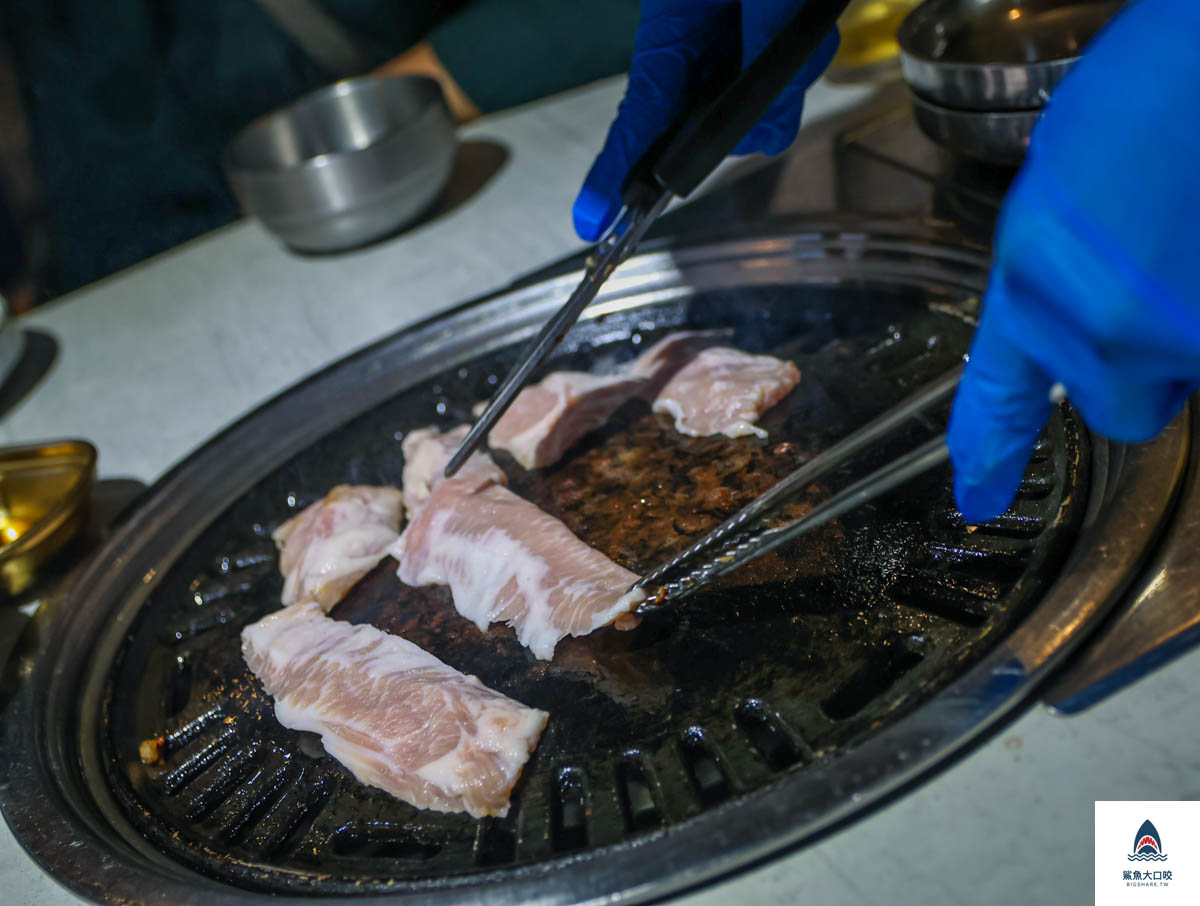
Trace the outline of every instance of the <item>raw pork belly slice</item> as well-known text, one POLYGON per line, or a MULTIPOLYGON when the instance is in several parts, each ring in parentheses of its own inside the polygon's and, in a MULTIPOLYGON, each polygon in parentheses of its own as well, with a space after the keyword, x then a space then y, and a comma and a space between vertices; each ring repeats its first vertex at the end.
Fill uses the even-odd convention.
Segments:
POLYGON ((402 512, 402 493, 392 487, 337 485, 324 498, 311 505, 276 529, 272 536, 280 550, 280 569, 285 578, 282 601, 286 605, 309 599, 317 601, 326 611, 332 609, 348 590, 383 558, 398 536, 402 512))
POLYGON ((489 434, 489 443, 493 448, 505 450, 525 469, 543 468, 553 464, 581 437, 604 424, 613 413, 639 392, 647 382, 639 377, 593 375, 583 372, 553 372, 540 382, 523 389, 489 434))
POLYGON ((496 620, 513 624, 519 640, 541 659, 551 659, 557 642, 568 635, 584 635, 613 621, 645 599, 643 591, 627 591, 638 578, 577 538, 565 524, 508 490, 501 482, 481 484, 477 473, 465 476, 461 473, 440 482, 390 552, 400 563, 397 576, 408 585, 449 585, 456 609, 483 629, 496 620))
POLYGON ((629 365, 628 372, 631 376, 643 378, 647 381, 640 391, 646 399, 653 400, 670 379, 702 350, 717 345, 723 337, 728 336, 728 331, 717 329, 699 331, 679 331, 670 333, 651 346, 629 365))
MULTIPOLYGON (((444 468, 469 431, 468 424, 443 432, 435 427, 420 428, 409 433, 401 444, 405 462, 402 479, 406 509, 410 520, 414 519, 429 498, 433 490, 444 481, 444 468)), ((461 483, 472 483, 476 488, 490 483, 507 484, 507 477, 485 452, 475 451, 453 476, 461 483)))
POLYGON ((553 372, 539 383, 523 389, 489 435, 490 447, 507 451, 525 469, 543 468, 554 464, 581 437, 604 424, 613 413, 635 395, 651 401, 671 377, 701 350, 717 343, 725 332, 720 330, 674 332, 658 341, 617 375, 607 376, 571 371, 553 372))
POLYGON ((713 347, 700 352, 673 375, 655 398, 652 409, 657 412, 666 412, 674 417, 676 430, 691 437, 719 434, 735 437, 751 434, 766 438, 767 432, 753 425, 757 418, 785 397, 800 381, 800 372, 793 363, 765 355, 755 355, 727 347, 713 347))
POLYGON ((476 677, 462 674, 410 642, 368 625, 355 625, 325 617, 316 603, 304 602, 276 612, 242 630, 242 648, 245 661, 275 701, 276 716, 283 727, 319 733, 326 750, 359 780, 419 807, 448 812, 464 811, 477 818, 507 814, 509 796, 547 721, 547 713, 527 707, 484 686, 476 677))

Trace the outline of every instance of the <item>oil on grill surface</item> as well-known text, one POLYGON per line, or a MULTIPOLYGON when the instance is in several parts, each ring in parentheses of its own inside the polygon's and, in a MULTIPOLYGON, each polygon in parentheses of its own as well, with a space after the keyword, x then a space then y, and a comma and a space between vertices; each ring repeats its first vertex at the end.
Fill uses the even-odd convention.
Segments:
MULTIPOLYGON (((162 849, 204 872, 252 888, 369 891, 396 879, 442 877, 540 862, 654 833, 803 769, 922 702, 984 653, 1044 588, 1073 533, 1083 495, 1074 493, 1083 459, 1076 425, 1062 411, 1051 421, 1012 510, 993 524, 967 529, 953 509, 948 470, 939 471, 762 561, 671 614, 648 619, 632 633, 607 630, 562 642, 552 663, 536 662, 504 627, 482 633, 454 612, 446 590, 402 587, 387 559, 335 609, 333 616, 398 632, 497 690, 551 713, 549 725, 516 790, 508 818, 483 820, 420 811, 361 785, 323 754, 318 738, 285 730, 239 655, 240 628, 278 606, 281 584, 268 532, 337 482, 400 483, 402 433, 432 421, 447 426, 466 420, 515 356, 509 349, 421 382, 313 445, 230 506, 177 561, 134 626, 110 679, 107 709, 110 780, 137 826, 162 849), (144 740, 162 757, 147 767, 138 756, 144 740)), ((561 518, 588 541, 633 570, 646 570, 698 537, 811 455, 952 365, 970 336, 962 319, 906 290, 842 286, 712 293, 581 325, 552 367, 592 368, 631 357, 671 327, 730 327, 732 344, 795 359, 804 374, 798 390, 764 419, 771 440, 680 437, 641 403, 632 403, 552 470, 528 474, 500 455, 514 488, 561 518)), ((937 417, 862 460, 865 469, 939 428, 937 417)))

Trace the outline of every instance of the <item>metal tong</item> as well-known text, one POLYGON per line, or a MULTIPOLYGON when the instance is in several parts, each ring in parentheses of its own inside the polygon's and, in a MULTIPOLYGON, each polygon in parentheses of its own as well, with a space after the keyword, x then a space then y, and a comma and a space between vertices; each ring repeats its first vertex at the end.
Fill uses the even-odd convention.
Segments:
POLYGON ((813 483, 841 467, 854 456, 892 432, 909 419, 949 399, 956 389, 962 370, 961 365, 931 383, 807 462, 665 565, 644 576, 632 588, 645 590, 650 598, 637 609, 639 613, 651 612, 679 599, 808 532, 945 462, 949 455, 944 433, 921 445, 853 483, 801 517, 780 525, 762 528, 769 518, 813 483))
POLYGON ((481 443, 541 363, 559 343, 611 274, 630 254, 672 197, 686 198, 730 154, 817 49, 850 0, 807 0, 761 53, 743 69, 739 9, 733 4, 725 14, 732 19, 717 31, 726 37, 715 50, 707 79, 686 93, 680 114, 634 166, 622 190, 625 207, 610 231, 596 244, 587 258, 584 276, 570 298, 531 341, 445 467, 445 476, 451 477, 481 443))

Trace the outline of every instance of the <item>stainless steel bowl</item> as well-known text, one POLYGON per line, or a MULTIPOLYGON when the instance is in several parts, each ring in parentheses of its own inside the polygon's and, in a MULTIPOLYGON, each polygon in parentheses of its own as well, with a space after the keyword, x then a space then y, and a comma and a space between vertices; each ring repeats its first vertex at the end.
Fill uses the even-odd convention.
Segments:
POLYGON ((225 162, 227 177, 245 213, 257 217, 289 246, 302 251, 332 251, 348 249, 382 237, 414 219, 430 205, 447 182, 456 150, 455 128, 437 82, 427 77, 367 77, 339 81, 247 126, 226 149, 225 162))
POLYGON ((1041 113, 1040 109, 1012 111, 965 111, 932 104, 913 94, 911 98, 917 123, 929 138, 948 149, 997 166, 1015 167, 1020 165, 1024 157, 1034 125, 1041 113))
POLYGON ((1051 91, 1078 58, 1084 46, 1122 6, 1119 0, 929 0, 907 15, 897 34, 904 76, 913 92, 931 103, 971 110, 1013 110, 1043 107, 1051 91))

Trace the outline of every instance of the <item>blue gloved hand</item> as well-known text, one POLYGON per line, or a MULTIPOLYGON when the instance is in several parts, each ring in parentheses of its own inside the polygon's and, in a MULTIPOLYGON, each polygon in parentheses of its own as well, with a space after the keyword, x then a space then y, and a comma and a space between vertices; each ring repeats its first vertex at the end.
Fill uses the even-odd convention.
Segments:
POLYGON ((949 437, 958 506, 969 524, 984 521, 1003 512, 1013 499, 1034 442, 1049 413, 1048 391, 1058 380, 1090 428, 1123 443, 1145 440, 1159 432, 1200 384, 1200 60, 1200 5, 1193 0, 1134 0, 1088 47, 1084 56, 1057 89, 1033 134, 1028 155, 1005 201, 995 239, 993 267, 969 361, 952 410, 949 437))
MULTIPOLYGON (((622 208, 621 187, 631 168, 673 119, 688 83, 705 70, 706 59, 722 38, 732 14, 740 15, 743 65, 752 62, 802 4, 800 0, 643 0, 627 90, 602 150, 588 174, 572 209, 576 233, 587 242, 597 240, 622 208)), ((838 37, 835 29, 733 153, 742 154, 758 151, 774 156, 790 145, 799 127, 804 92, 828 65, 837 48, 838 37)))

